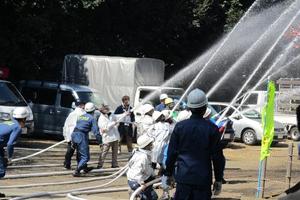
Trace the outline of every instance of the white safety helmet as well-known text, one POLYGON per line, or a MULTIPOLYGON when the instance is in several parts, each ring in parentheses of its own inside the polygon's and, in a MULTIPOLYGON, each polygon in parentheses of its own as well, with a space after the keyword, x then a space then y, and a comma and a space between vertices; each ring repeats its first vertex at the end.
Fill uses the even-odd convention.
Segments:
POLYGON ((152 115, 152 119, 155 121, 161 117, 161 116, 165 116, 161 113, 163 112, 155 111, 154 111, 152 115))
POLYGON ((148 136, 147 134, 144 134, 140 136, 137 140, 137 144, 139 148, 144 148, 148 145, 154 141, 154 140, 153 138, 148 136))
POLYGON ((154 107, 150 104, 144 104, 143 107, 143 114, 145 114, 151 111, 152 110, 154 110, 154 107))
POLYGON ((13 110, 13 115, 12 113, 13 118, 18 119, 22 119, 27 118, 28 114, 27 109, 22 107, 18 107, 13 110))
POLYGON ((96 109, 94 104, 91 102, 89 102, 85 104, 84 110, 88 113, 95 111, 95 109, 96 109))
POLYGON ((205 93, 201 90, 197 88, 195 89, 189 93, 188 97, 187 98, 187 106, 190 108, 199 108, 207 105, 208 101, 205 93))
POLYGON ((168 98, 168 95, 164 93, 160 95, 160 100, 164 100, 164 99, 168 98))
POLYGON ((190 118, 192 114, 191 112, 187 110, 184 110, 179 112, 177 117, 176 120, 178 122, 185 120, 190 118))
POLYGON ((204 113, 203 118, 206 118, 210 116, 211 112, 212 112, 210 108, 207 107, 205 114, 204 113))

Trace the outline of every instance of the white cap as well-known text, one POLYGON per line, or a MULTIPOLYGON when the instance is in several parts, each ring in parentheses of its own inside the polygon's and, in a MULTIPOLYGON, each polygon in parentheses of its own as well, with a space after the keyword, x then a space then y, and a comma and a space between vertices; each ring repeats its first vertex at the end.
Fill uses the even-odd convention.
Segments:
POLYGON ((147 146, 148 145, 153 142, 154 139, 153 138, 148 136, 147 134, 144 134, 140 136, 137 140, 137 144, 139 148, 143 148, 147 146))
POLYGON ((207 107, 205 114, 204 113, 203 118, 206 118, 210 116, 211 112, 212 112, 210 108, 207 107))
POLYGON ((155 121, 161 116, 165 116, 161 113, 163 112, 155 111, 154 111, 152 115, 152 119, 155 121))
POLYGON ((168 98, 168 95, 164 93, 160 95, 160 100, 164 100, 164 99, 168 98))
POLYGON ((89 113, 90 112, 96 111, 94 110, 96 109, 94 104, 91 102, 89 102, 85 104, 84 110, 89 113))
POLYGON ((154 107, 150 104, 144 104, 142 110, 143 110, 143 114, 145 114, 151 111, 152 110, 154 110, 154 107))
POLYGON ((187 106, 190 108, 199 108, 207 105, 208 101, 205 93, 201 90, 197 88, 195 89, 189 93, 188 97, 187 98, 187 106))
POLYGON ((192 114, 191 112, 187 110, 184 110, 179 112, 177 117, 176 120, 178 122, 188 119, 189 119, 192 114))
POLYGON ((27 109, 23 107, 18 107, 14 109, 13 112, 13 118, 18 119, 22 119, 27 117, 28 115, 27 109))

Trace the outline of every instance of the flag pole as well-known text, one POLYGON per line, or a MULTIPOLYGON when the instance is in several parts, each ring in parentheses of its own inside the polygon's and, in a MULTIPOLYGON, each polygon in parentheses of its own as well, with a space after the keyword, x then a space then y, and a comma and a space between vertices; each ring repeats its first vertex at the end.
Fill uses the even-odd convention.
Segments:
MULTIPOLYGON (((260 199, 264 198, 264 194, 266 178, 267 159, 267 157, 266 156, 263 160, 260 160, 259 164, 258 181, 257 191, 256 195, 256 199, 260 199)), ((263 134, 265 134, 266 126, 266 115, 264 115, 264 121, 263 134)), ((267 82, 269 85, 270 80, 270 76, 268 76, 267 82)), ((265 101, 266 105, 268 101, 268 94, 265 101)), ((268 93, 270 91, 267 91, 267 95, 268 93)))

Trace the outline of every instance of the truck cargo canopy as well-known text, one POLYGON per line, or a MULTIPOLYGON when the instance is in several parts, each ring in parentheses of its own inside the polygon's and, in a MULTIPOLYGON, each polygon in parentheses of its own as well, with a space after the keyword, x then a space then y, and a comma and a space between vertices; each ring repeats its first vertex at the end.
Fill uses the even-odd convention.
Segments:
POLYGON ((64 83, 73 83, 85 85, 97 90, 103 98, 105 102, 114 108, 118 105, 120 105, 122 96, 127 95, 133 100, 136 88, 140 86, 158 86, 162 84, 164 80, 164 69, 165 65, 162 60, 147 58, 133 58, 115 57, 101 56, 79 55, 75 55, 66 55, 63 64, 63 75, 62 79, 64 83))

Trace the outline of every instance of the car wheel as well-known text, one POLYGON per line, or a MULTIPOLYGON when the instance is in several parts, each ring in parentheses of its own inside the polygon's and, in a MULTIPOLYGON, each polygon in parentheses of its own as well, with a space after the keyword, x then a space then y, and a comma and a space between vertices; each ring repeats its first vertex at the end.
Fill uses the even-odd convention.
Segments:
POLYGON ((292 127, 290 131, 290 135, 292 139, 292 140, 297 141, 299 141, 300 139, 300 135, 299 131, 297 127, 293 127, 293 129, 292 127))
POLYGON ((245 130, 244 131, 242 136, 242 140, 245 144, 250 145, 255 145, 257 143, 257 139, 255 131, 251 129, 247 129, 245 130))

